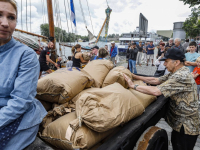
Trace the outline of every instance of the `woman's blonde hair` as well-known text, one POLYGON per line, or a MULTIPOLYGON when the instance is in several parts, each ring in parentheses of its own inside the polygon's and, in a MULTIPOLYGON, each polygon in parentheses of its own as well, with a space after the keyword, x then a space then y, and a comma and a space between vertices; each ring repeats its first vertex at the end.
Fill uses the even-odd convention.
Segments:
POLYGON ((0 0, 0 2, 7 2, 11 4, 14 8, 16 12, 16 18, 18 14, 17 3, 15 0, 0 0))
POLYGON ((98 55, 100 58, 104 58, 108 55, 108 51, 104 48, 100 48, 98 52, 100 54, 98 55))
POLYGON ((81 47, 81 45, 80 44, 76 44, 76 45, 72 47, 71 51, 74 55, 76 49, 81 47))
POLYGON ((196 60, 196 62, 200 62, 200 58, 199 56, 196 60))

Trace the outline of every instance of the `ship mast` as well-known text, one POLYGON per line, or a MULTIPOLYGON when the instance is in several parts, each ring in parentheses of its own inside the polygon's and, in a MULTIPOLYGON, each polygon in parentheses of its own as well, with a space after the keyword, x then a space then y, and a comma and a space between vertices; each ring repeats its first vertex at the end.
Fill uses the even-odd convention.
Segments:
POLYGON ((49 39, 52 43, 53 41, 54 47, 53 49, 57 48, 56 47, 55 32, 54 26, 54 22, 53 11, 52 0, 47 0, 47 6, 48 14, 49 28, 49 37, 50 35, 49 39))

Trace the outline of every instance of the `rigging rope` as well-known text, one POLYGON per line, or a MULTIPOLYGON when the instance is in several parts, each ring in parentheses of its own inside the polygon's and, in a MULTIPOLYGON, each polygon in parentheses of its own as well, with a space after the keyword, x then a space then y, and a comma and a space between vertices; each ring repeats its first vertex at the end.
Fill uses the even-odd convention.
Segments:
POLYGON ((87 28, 86 20, 85 19, 84 12, 82 6, 81 0, 79 0, 81 10, 83 18, 86 28, 87 28))
POLYGON ((91 24, 92 26, 93 34, 94 36, 94 31, 92 21, 89 8, 88 1, 86 0, 87 1, 87 5, 90 17, 91 24))
POLYGON ((23 27, 22 16, 22 9, 23 11, 22 6, 22 0, 21 1, 21 27, 23 31, 23 27))
POLYGON ((30 33, 31 31, 31 0, 30 1, 30 33))
MULTIPOLYGON (((68 31, 68 36, 69 34, 69 30, 68 19, 67 15, 66 6, 65 0, 64 1, 64 5, 65 9, 66 19, 68 31)), ((71 46, 71 42, 70 40, 70 44, 71 46)))
POLYGON ((108 1, 106 0, 107 4, 107 5, 109 8, 108 1))
MULTIPOLYGON (((70 21, 71 23, 72 35, 72 41, 74 39, 75 40, 73 37, 73 30, 72 21, 70 21)), ((69 15, 71 16, 70 9, 69 1, 67 0, 68 4, 69 15)))
POLYGON ((59 1, 57 1, 58 13, 59 24, 61 29, 62 42, 63 40, 63 35, 62 24, 60 15, 60 11, 59 7, 60 9, 59 5, 59 1))
POLYGON ((43 23, 44 25, 44 8, 43 3, 44 5, 44 0, 42 0, 42 13, 43 23))
POLYGON ((26 31, 28 31, 27 18, 27 0, 26 1, 26 31))

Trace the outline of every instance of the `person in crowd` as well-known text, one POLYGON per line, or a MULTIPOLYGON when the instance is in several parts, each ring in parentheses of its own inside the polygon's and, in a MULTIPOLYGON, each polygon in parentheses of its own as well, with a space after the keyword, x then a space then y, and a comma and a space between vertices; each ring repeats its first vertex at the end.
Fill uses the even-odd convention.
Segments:
POLYGON ((186 39, 185 43, 183 45, 184 50, 186 53, 186 50, 189 45, 189 39, 186 39))
POLYGON ((168 48, 170 48, 176 44, 172 43, 174 42, 173 38, 170 38, 168 42, 165 47, 168 48))
POLYGON ((146 66, 148 66, 148 63, 151 59, 152 61, 152 66, 156 66, 153 64, 154 58, 154 52, 155 46, 153 45, 153 41, 151 41, 149 45, 147 47, 147 62, 146 66))
POLYGON ((73 65, 72 56, 68 56, 68 59, 66 67, 72 67, 73 65))
POLYGON ((57 64, 58 68, 57 66, 58 69, 62 67, 61 66, 62 57, 58 57, 57 64))
POLYGON ((38 61, 37 56, 34 50, 25 45, 21 43, 16 41, 12 36, 17 24, 17 3, 13 0, 0 0, 0 59, 1 57, 0 70, 3 70, 0 74, 0 150, 21 150, 25 148, 32 143, 35 139, 38 132, 39 126, 43 119, 47 113, 44 107, 39 101, 35 99, 36 93, 37 84, 40 70, 40 65, 38 61))
POLYGON ((165 43, 161 42, 163 43, 160 43, 159 48, 160 46, 160 50, 158 52, 157 57, 158 59, 165 50, 165 43))
POLYGON ((40 66, 40 70, 39 79, 42 73, 42 71, 44 71, 50 74, 51 72, 52 74, 52 72, 48 65, 47 66, 47 62, 51 63, 57 68, 58 66, 56 62, 55 64, 55 62, 51 60, 49 56, 50 52, 49 50, 53 48, 54 46, 55 45, 51 42, 49 42, 47 47, 46 47, 42 50, 39 58, 40 66))
POLYGON ((114 41, 111 42, 110 55, 111 59, 110 60, 114 63, 112 64, 116 65, 116 61, 115 58, 117 55, 117 46, 116 46, 114 41))
POLYGON ((194 72, 193 71, 195 67, 196 66, 197 66, 196 60, 200 55, 200 54, 199 54, 195 52, 196 46, 196 42, 190 42, 189 46, 190 48, 190 52, 186 53, 185 54, 186 59, 185 63, 185 67, 186 65, 190 70, 190 72, 194 72))
POLYGON ((196 59, 197 67, 196 66, 191 74, 193 75, 193 76, 197 85, 197 91, 199 103, 200 105, 199 93, 200 95, 200 57, 199 57, 196 59))
POLYGON ((134 71, 135 75, 137 73, 136 66, 136 60, 138 51, 139 51, 137 47, 136 48, 136 43, 133 43, 130 48, 130 49, 127 50, 128 60, 129 64, 129 68, 132 74, 134 71))
POLYGON ((105 45, 104 49, 105 47, 105 49, 108 53, 108 54, 105 58, 105 59, 110 60, 110 56, 108 48, 108 45, 105 45))
POLYGON ((160 49, 161 51, 160 44, 161 43, 163 43, 163 40, 161 39, 158 44, 157 46, 158 52, 157 54, 156 59, 157 57, 157 60, 160 55, 157 55, 159 54, 160 54, 160 49))
POLYGON ((86 63, 88 62, 84 60, 82 56, 81 49, 81 45, 79 44, 77 44, 71 48, 73 49, 71 50, 74 55, 72 59, 73 63, 72 67, 76 67, 81 68, 81 63, 86 63))
POLYGON ((142 41, 139 41, 139 45, 137 46, 138 50, 138 52, 136 62, 137 65, 141 66, 142 57, 143 49, 142 41))
POLYGON ((181 44, 181 39, 180 38, 176 38, 175 41, 175 45, 170 48, 172 48, 179 49, 183 51, 185 54, 185 51, 182 45, 181 44))
POLYGON ((147 44, 146 42, 145 45, 143 47, 142 59, 141 62, 146 64, 147 62, 147 50, 146 49, 148 45, 147 44))
POLYGON ((164 65, 164 62, 166 61, 160 61, 160 59, 162 59, 169 48, 168 46, 168 48, 164 48, 165 43, 160 43, 161 52, 162 52, 161 56, 159 56, 159 57, 155 62, 156 67, 157 65, 157 69, 154 75, 156 77, 158 77, 168 74, 169 72, 164 65))
POLYGON ((108 52, 105 48, 101 48, 99 49, 98 58, 95 59, 104 59, 108 56, 108 52))
POLYGON ((146 77, 138 76, 133 74, 133 79, 137 79, 153 85, 158 85, 156 86, 144 86, 133 84, 132 80, 128 76, 124 75, 125 79, 128 83, 129 87, 135 89, 135 90, 146 94, 158 96, 163 95, 167 98, 170 97, 169 101, 169 105, 167 111, 165 119, 170 126, 173 130, 171 136, 172 146, 174 150, 193 150, 198 136, 200 132, 200 119, 198 110, 199 106, 198 103, 197 90, 197 86, 194 79, 191 74, 188 68, 184 66, 185 55, 183 51, 179 49, 168 49, 166 54, 160 61, 165 61, 164 65, 165 65, 167 69, 170 73, 166 75, 162 76, 158 78, 152 77, 146 77))
POLYGON ((98 52, 99 48, 98 46, 94 46, 92 49, 92 53, 91 51, 92 56, 90 60, 90 61, 94 60, 95 56, 98 56, 98 52))

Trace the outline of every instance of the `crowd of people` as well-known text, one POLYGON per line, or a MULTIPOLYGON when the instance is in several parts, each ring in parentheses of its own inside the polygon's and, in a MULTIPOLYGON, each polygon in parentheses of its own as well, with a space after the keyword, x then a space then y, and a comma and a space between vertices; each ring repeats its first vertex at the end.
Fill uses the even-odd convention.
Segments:
MULTIPOLYGON (((14 150, 12 149, 22 150, 32 143, 35 139, 39 130, 39 126, 43 119, 47 114, 46 110, 40 102, 35 99, 38 79, 42 71, 52 72, 46 62, 53 64, 57 68, 61 67, 61 59, 60 57, 56 63, 49 58, 49 50, 54 46, 52 42, 49 42, 47 47, 46 47, 41 51, 39 61, 38 60, 35 52, 29 47, 15 40, 12 36, 17 24, 17 6, 15 1, 10 1, 0 0, 0 71, 1 69, 0 80, 0 149, 7 150, 14 150)), ((162 40, 159 44, 159 52, 157 58, 157 63, 161 71, 164 71, 164 75, 158 78, 154 77, 144 77, 132 74, 133 79, 138 79, 155 86, 139 86, 133 83, 131 79, 125 75, 124 76, 129 87, 146 94, 158 96, 163 95, 167 98, 170 97, 169 104, 166 115, 166 120, 173 130, 172 133, 171 138, 173 149, 178 150, 192 150, 200 133, 200 121, 198 109, 199 107, 200 75, 200 56, 197 45, 194 41, 186 41, 182 47, 180 39, 175 39, 174 44, 172 38, 166 45, 162 40)), ((131 72, 137 73, 135 65, 140 65, 146 59, 146 64, 148 67, 148 62, 153 63, 150 65, 154 66, 154 51, 155 47, 152 42, 143 44, 143 47, 141 42, 138 47, 135 43, 131 44, 130 47, 127 51, 127 56, 129 60, 129 65, 131 72)), ((109 58, 116 65, 117 48, 113 41, 110 50, 107 48, 100 48, 97 46, 93 47, 91 54, 92 56, 90 61, 97 59, 109 58)), ((77 44, 72 48, 73 56, 69 57, 68 66, 80 67, 80 64, 88 62, 82 58, 81 49, 81 45, 77 44)))

